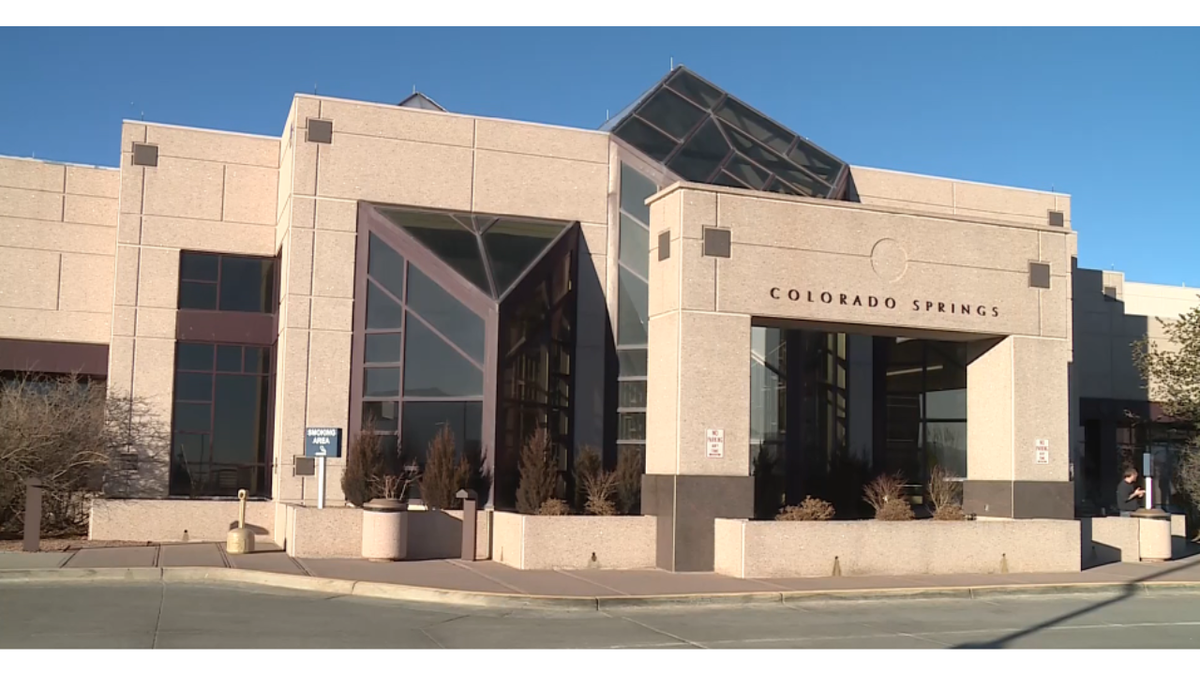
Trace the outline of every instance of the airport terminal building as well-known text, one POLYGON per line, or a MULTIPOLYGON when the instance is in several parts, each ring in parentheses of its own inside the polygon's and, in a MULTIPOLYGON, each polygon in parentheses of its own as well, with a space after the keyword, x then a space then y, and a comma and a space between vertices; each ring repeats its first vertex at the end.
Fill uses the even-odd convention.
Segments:
MULTIPOLYGON (((852 166, 684 67, 677 67, 598 131, 454 114, 418 93, 396 106, 298 94, 281 117, 280 135, 260 136, 126 120, 110 169, 5 157, 0 164, 0 371, 85 375, 148 402, 170 443, 130 450, 122 498, 144 501, 146 533, 177 504, 234 496, 240 488, 276 505, 312 503, 316 490, 293 470, 308 426, 358 430, 369 415, 385 440, 419 456, 441 425, 449 425, 463 449, 480 453, 493 478, 487 501, 497 512, 514 509, 520 446, 535 430, 546 429, 560 450, 565 477, 581 447, 601 447, 610 463, 628 445, 645 452, 642 512, 656 517, 657 564, 668 569, 712 569, 712 519, 753 516, 756 467, 767 452, 791 502, 819 492, 837 464, 851 457, 875 474, 900 472, 919 485, 936 463, 964 478, 964 508, 982 519, 1069 519, 1110 502, 1124 453, 1159 441, 1136 437, 1161 416, 1132 365, 1130 342, 1163 334, 1155 317, 1173 317, 1197 304, 1194 291, 1126 282, 1120 273, 1079 269, 1069 195, 852 166)), ((330 462, 329 499, 338 502, 344 456, 330 462)))

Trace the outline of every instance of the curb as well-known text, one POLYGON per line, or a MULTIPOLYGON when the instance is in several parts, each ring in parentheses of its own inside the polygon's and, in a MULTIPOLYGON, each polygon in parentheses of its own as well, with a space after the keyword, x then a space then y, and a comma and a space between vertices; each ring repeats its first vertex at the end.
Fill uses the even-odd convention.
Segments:
POLYGON ((893 600, 974 600, 1007 597, 1067 596, 1096 594, 1119 595, 1200 594, 1200 581, 1123 582, 1084 582, 1072 584, 1023 584, 988 586, 723 593, 638 596, 548 596, 452 590, 378 582, 359 581, 227 568, 193 567, 169 568, 105 568, 0 570, 0 584, 26 582, 82 582, 111 581, 153 583, 195 583, 244 584, 333 595, 429 604, 441 604, 510 609, 541 609, 591 611, 685 607, 784 605, 811 603, 888 601, 893 600))

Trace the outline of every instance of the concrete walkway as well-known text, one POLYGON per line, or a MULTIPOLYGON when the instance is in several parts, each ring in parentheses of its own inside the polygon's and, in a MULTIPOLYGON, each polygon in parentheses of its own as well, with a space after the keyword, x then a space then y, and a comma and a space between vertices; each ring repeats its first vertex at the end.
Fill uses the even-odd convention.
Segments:
POLYGON ((492 561, 468 562, 445 560, 378 563, 353 559, 294 559, 270 545, 251 555, 229 555, 219 543, 191 543, 112 548, 91 548, 61 553, 0 553, 0 581, 22 579, 121 578, 226 581, 400 599, 470 604, 560 604, 564 606, 728 601, 743 602, 785 602, 806 599, 868 599, 892 596, 977 597, 982 595, 1079 592, 1200 591, 1200 555, 1162 564, 1115 563, 1076 573, 807 578, 742 580, 711 573, 671 573, 658 570, 592 570, 520 571, 492 561))

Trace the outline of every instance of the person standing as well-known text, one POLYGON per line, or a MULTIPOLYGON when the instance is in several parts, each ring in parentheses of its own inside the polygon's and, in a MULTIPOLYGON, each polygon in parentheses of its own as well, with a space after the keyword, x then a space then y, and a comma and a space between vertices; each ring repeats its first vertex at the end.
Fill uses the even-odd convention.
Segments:
POLYGON ((1137 484, 1139 474, 1136 469, 1130 468, 1125 471, 1123 480, 1119 483, 1116 492, 1118 510, 1123 516, 1141 508, 1142 500, 1145 496, 1145 490, 1137 484))

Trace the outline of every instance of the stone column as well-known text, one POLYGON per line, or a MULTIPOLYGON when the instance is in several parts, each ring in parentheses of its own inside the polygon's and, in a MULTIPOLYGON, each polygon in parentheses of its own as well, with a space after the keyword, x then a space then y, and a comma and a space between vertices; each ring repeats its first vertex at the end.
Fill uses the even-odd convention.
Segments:
POLYGON ((964 490, 964 509, 981 517, 1021 518, 1074 518, 1073 487, 1069 478, 1070 445, 1068 364, 1070 345, 1066 340, 1014 336, 999 340, 973 342, 968 370, 968 474, 964 490), (1039 449, 1048 450, 1048 457, 1039 457, 1039 449))
POLYGON ((715 281, 722 256, 705 255, 702 230, 715 224, 715 195, 685 195, 674 192, 651 205, 651 242, 646 476, 643 481, 642 512, 658 516, 657 567, 672 571, 709 571, 713 569, 714 517, 747 518, 752 517, 754 490, 749 461, 750 403, 750 316, 743 314, 724 314, 716 312, 715 281), (706 438, 710 430, 724 434, 721 452, 710 454, 706 438))

